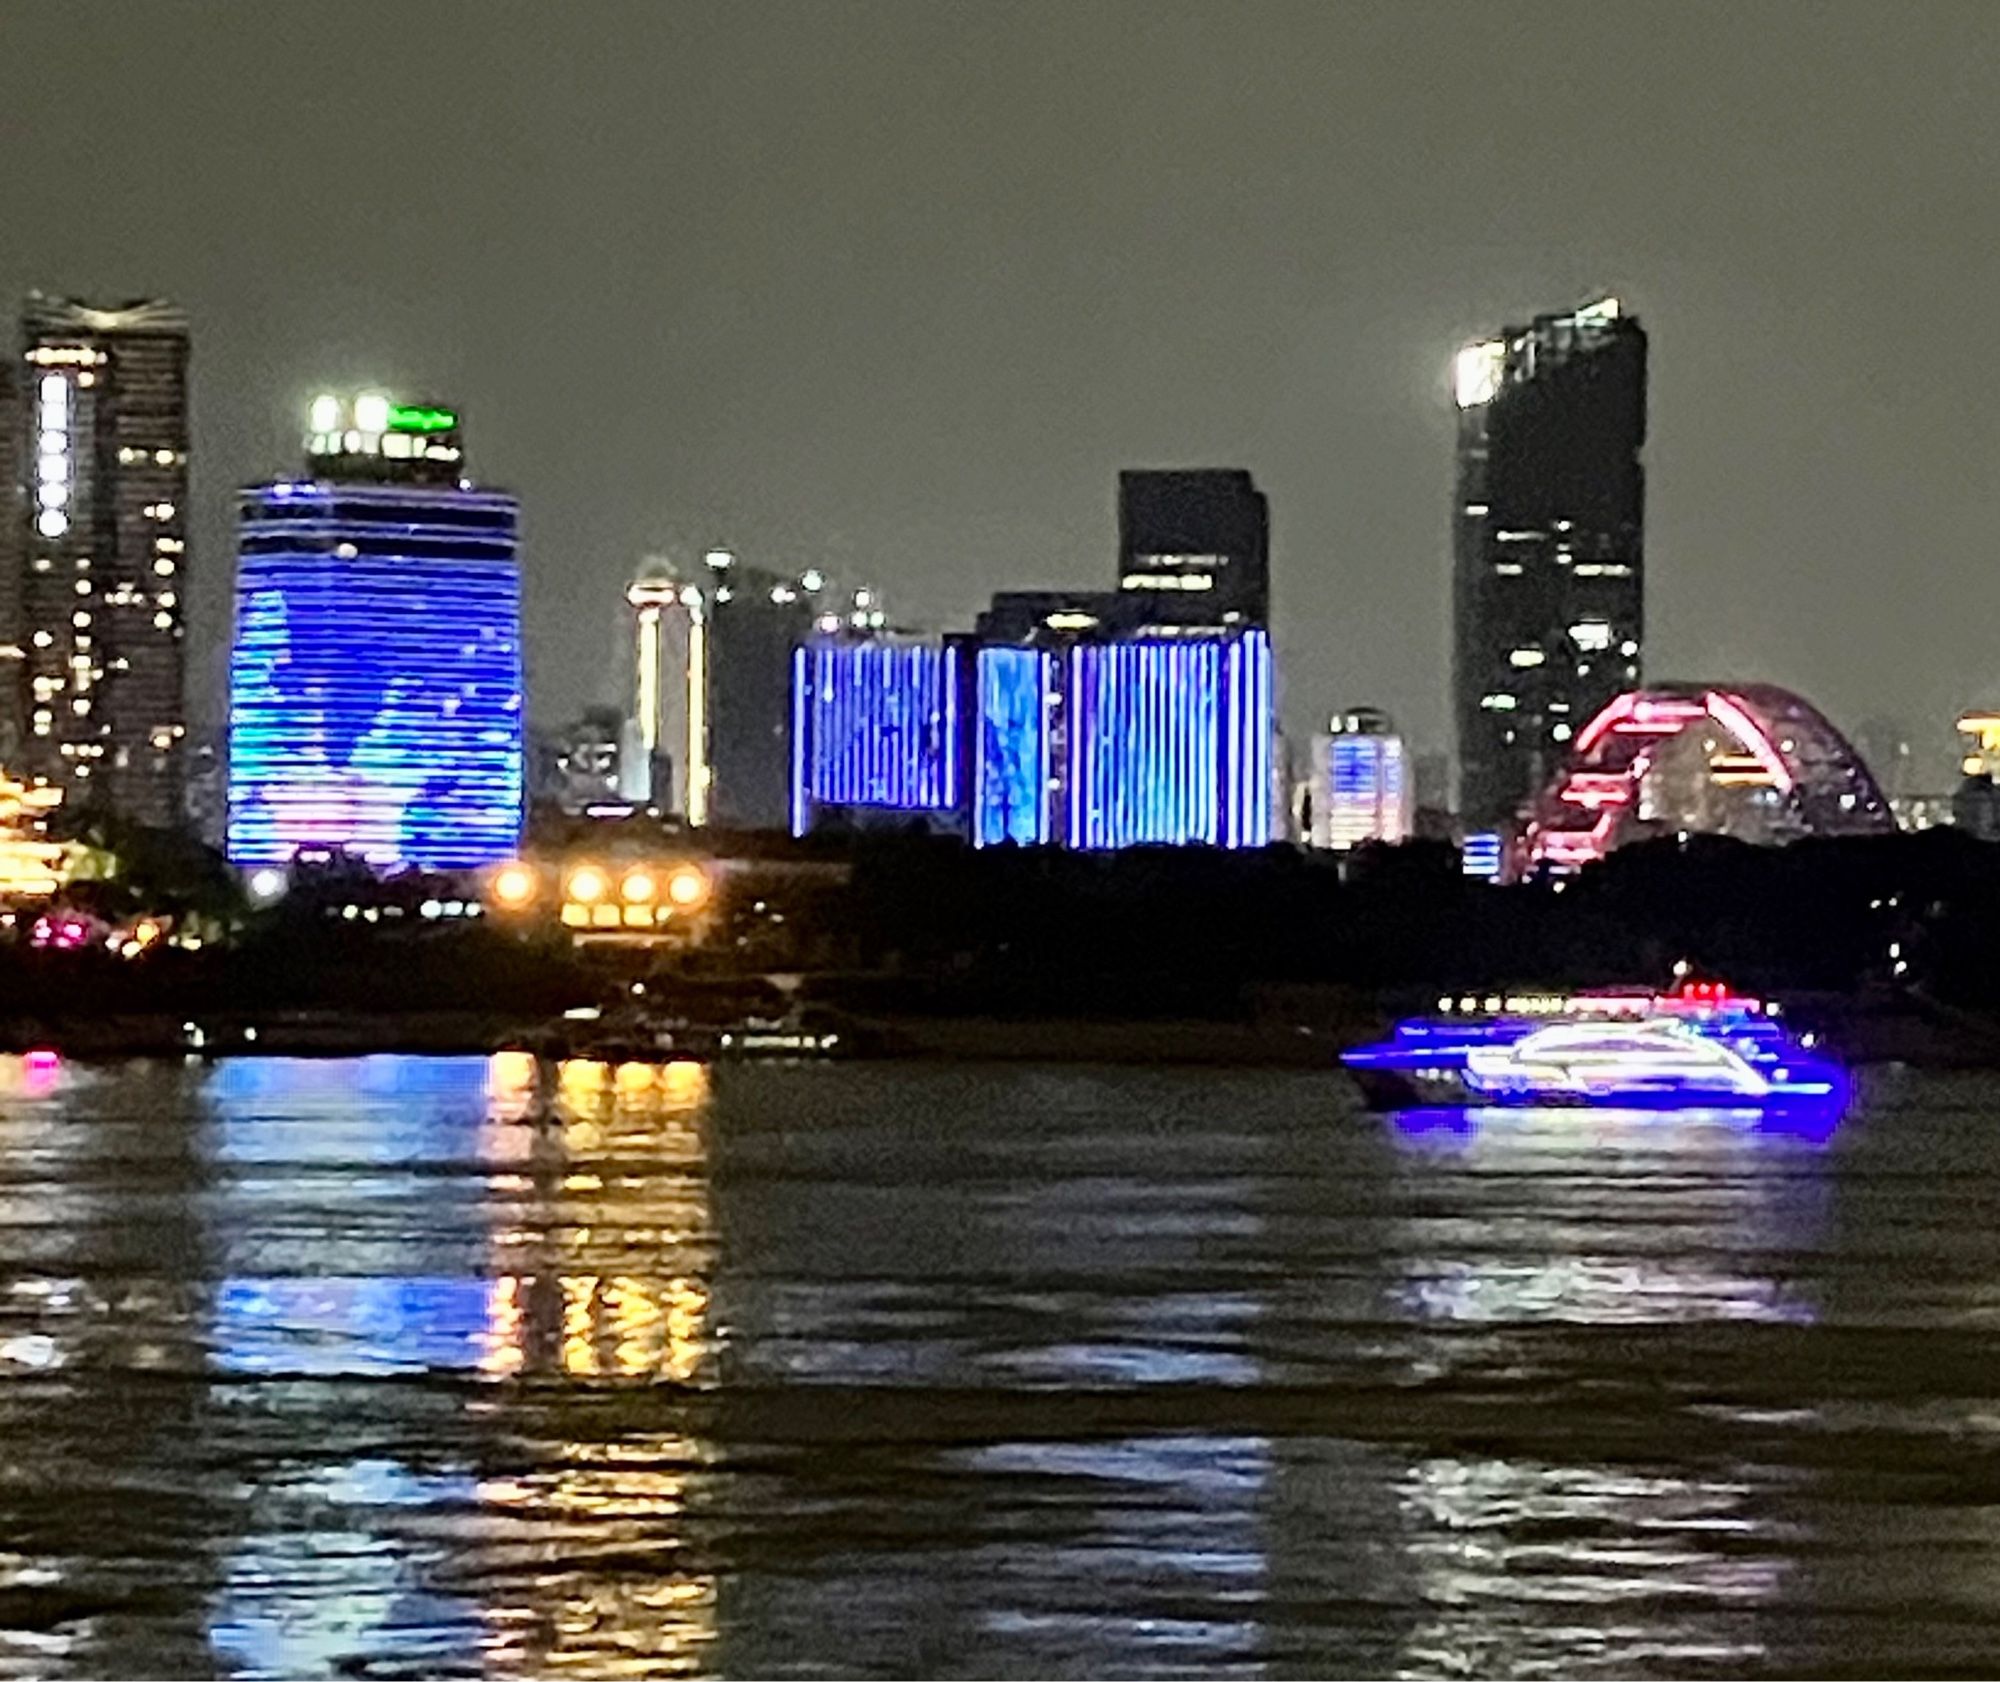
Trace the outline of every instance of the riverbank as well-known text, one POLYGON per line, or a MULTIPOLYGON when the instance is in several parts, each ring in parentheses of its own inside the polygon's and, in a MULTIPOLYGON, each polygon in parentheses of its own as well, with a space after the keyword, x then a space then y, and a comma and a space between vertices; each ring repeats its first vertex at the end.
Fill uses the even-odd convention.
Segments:
MULTIPOLYGON (((1262 995, 1247 1020, 1043 1018, 826 1010, 826 1019, 860 1055, 903 1060, 1325 1068, 1347 1047, 1380 1036, 1397 1014, 1422 1007, 1409 1000, 1383 1001, 1344 991, 1262 995)), ((0 1051, 52 1050, 81 1061, 194 1054, 341 1057, 377 1054, 482 1055, 525 1038, 545 1024, 500 1012, 459 1010, 241 1012, 190 1019, 158 1013, 0 1018, 0 1051)), ((1849 1065, 1894 1062, 1929 1068, 2000 1068, 2000 1020, 1907 995, 1856 997, 1802 994, 1784 1001, 1791 1020, 1819 1035, 1834 1054, 1849 1065)))

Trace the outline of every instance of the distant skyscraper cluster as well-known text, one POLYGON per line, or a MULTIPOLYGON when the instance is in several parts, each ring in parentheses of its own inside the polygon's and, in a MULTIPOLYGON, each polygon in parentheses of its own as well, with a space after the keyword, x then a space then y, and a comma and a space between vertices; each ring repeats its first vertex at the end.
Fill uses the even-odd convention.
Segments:
MULTIPOLYGON (((1296 766, 1277 729, 1268 501, 1243 468, 1144 469, 1118 475, 1114 574, 1104 586, 997 592, 966 630, 923 636, 892 625, 876 589, 713 549, 694 560, 648 562, 624 595, 631 698, 536 743, 534 792, 573 814, 651 811, 696 827, 739 830, 919 823, 985 845, 1256 847, 1283 834, 1332 850, 1457 829, 1479 871, 1573 866, 1673 811, 1731 833, 1867 832, 1887 809, 1858 757, 1808 703, 1756 685, 1643 689, 1647 335, 1618 299, 1606 297, 1464 345, 1451 367, 1458 440, 1453 512, 1451 690, 1458 764, 1457 814, 1386 714, 1362 706, 1338 713, 1296 766)), ((184 666, 188 509, 188 324, 161 301, 104 307, 34 294, 0 382, 0 607, 16 686, 4 711, 5 767, 31 786, 153 826, 212 809, 225 785, 228 854, 247 866, 339 849, 386 868, 467 869, 510 855, 527 805, 517 503, 469 478, 457 411, 367 390, 311 403, 301 471, 242 491, 226 743, 188 745, 184 666)))
POLYGON ((1264 497, 1240 469, 1125 472, 1119 480, 1119 576, 1117 589, 999 593, 968 635, 892 639, 835 617, 794 653, 790 822, 799 834, 828 822, 922 821, 985 845, 1007 842, 1104 849, 1153 844, 1262 845, 1272 837, 1273 678, 1268 629, 1268 516, 1264 497))

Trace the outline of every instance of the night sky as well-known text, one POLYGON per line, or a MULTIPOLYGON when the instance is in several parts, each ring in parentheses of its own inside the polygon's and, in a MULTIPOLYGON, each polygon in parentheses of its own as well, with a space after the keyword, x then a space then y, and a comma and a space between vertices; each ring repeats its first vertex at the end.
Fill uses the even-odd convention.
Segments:
POLYGON ((36 287, 106 300, 164 294, 195 319, 194 710, 220 713, 235 485, 292 468, 310 393, 366 384, 461 405, 474 474, 524 499, 531 709, 548 723, 611 691, 619 587, 642 554, 727 542, 749 559, 884 585, 906 621, 961 623, 993 588, 1112 582, 1118 467, 1246 465, 1272 498, 1276 622, 1287 720, 1300 729, 1338 704, 1388 705, 1426 746, 1444 745, 1453 423, 1444 370, 1461 339, 1614 289, 1652 335, 1648 675, 1769 679, 1800 688, 1849 729, 1886 714, 1917 734, 1941 786, 1958 708, 2000 696, 1992 586, 2000 531, 1992 309, 2000 290, 2000 4, 1962 4, 1020 4, 222 4, 8 0, 0 10, 0 300, 36 287))

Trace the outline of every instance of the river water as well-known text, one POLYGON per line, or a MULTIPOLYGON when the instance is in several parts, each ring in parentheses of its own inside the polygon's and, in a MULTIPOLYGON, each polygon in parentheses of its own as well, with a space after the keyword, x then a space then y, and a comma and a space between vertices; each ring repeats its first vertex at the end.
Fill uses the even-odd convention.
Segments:
POLYGON ((1741 1119, 1521 1112, 1464 1122, 1368 1116, 1337 1074, 920 1064, 562 1069, 510 1057, 100 1066, 0 1060, 0 1675, 1143 1675, 1860 1675, 2000 1672, 2000 1094, 1992 1078, 1875 1072, 1832 1133, 1764 1131, 1741 1119))

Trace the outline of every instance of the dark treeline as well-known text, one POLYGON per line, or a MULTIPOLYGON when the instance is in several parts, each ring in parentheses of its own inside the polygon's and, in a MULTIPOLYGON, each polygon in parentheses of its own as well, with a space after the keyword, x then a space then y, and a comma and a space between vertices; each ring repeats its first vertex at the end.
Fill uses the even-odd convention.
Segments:
MULTIPOLYGON (((1944 1004, 2000 1009, 2000 846, 1939 828, 1919 834, 1760 848, 1716 837, 1638 842, 1568 881, 1499 888, 1461 876, 1455 851, 1440 842, 1364 848, 1347 862, 1282 846, 1252 853, 1163 848, 1109 855, 1001 848, 979 851, 928 834, 864 833, 770 845, 772 858, 852 864, 852 874, 724 888, 707 943, 697 953, 580 954, 554 924, 431 923, 415 915, 422 880, 308 879, 274 908, 236 918, 229 935, 200 952, 161 951, 130 963, 102 951, 32 951, 20 939, 0 944, 0 1017, 259 1010, 405 1011, 448 1009, 536 1015, 617 991, 634 974, 717 986, 735 976, 789 969, 818 974, 810 996, 862 1006, 1027 1016, 1240 1016, 1274 986, 1337 986, 1384 997, 1424 991, 1665 983, 1678 959, 1743 988, 1776 993, 1914 986, 1944 1004), (360 896, 403 915, 377 924, 347 920, 343 901, 360 896)), ((103 891, 134 892, 123 875, 103 891)))
POLYGON ((1863 840, 1811 840, 1772 849, 1706 836, 1636 843, 1570 880, 1500 888, 1461 876, 1455 851, 1441 842, 1362 848, 1343 873, 1330 856, 1282 848, 1243 854, 1164 848, 1111 856, 1000 848, 981 852, 917 836, 856 838, 853 888, 837 908, 858 963, 934 977, 941 1006, 1149 1014, 1223 1006, 1258 983, 1341 984, 1370 990, 1665 982, 1678 958, 1745 988, 1847 990, 1875 983, 1919 984, 1938 997, 1966 1005, 2000 1004, 2000 849, 1949 829, 1863 840))

